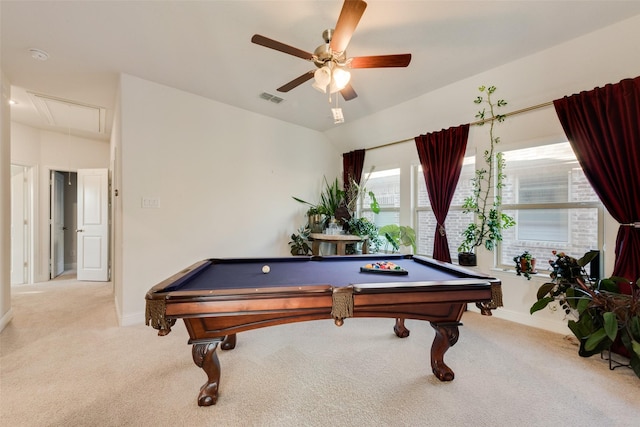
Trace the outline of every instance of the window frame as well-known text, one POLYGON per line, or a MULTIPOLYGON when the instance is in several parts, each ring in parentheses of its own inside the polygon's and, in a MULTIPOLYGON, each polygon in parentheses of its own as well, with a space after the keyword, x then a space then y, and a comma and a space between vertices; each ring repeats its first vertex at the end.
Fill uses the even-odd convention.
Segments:
MULTIPOLYGON (((570 210, 577 209, 595 209, 597 217, 596 222, 597 226, 596 234, 597 248, 592 248, 599 250, 602 255, 604 245, 605 211, 604 206, 601 201, 597 200, 592 201, 562 202, 540 203, 507 203, 503 202, 500 207, 500 211, 506 212, 510 215, 520 210, 554 210, 565 209, 570 216, 570 210)), ((563 247, 563 244, 569 246, 572 241, 572 233, 570 229, 568 231, 568 238, 567 242, 556 242, 546 241, 546 244, 540 244, 543 240, 536 241, 517 238, 518 230, 517 215, 515 215, 516 223, 514 232, 516 233, 516 242, 538 242, 538 248, 549 248, 548 260, 553 258, 552 250, 563 251, 568 251, 568 247, 563 247)), ((509 263, 505 263, 505 255, 503 251, 507 240, 505 239, 499 243, 494 254, 494 262, 495 268, 513 271, 515 266, 507 255, 509 263)), ((517 147, 512 146, 504 147, 500 150, 503 154, 512 151, 529 148, 544 147, 557 144, 568 144, 568 140, 553 142, 547 142, 517 147)), ((537 264, 539 272, 546 272, 547 266, 547 259, 540 260, 537 264)), ((600 271, 602 271, 603 261, 603 255, 599 259, 600 265, 600 271)), ((571 255, 579 257, 582 253, 571 253, 571 255)), ((571 221, 568 221, 569 227, 571 226, 571 221)), ((508 178, 509 172, 505 171, 508 178)), ((535 248, 535 243, 530 247, 535 248)), ((578 162, 577 167, 581 169, 578 162)), ((572 195, 568 193, 568 198, 572 195)), ((569 187, 572 185, 568 182, 569 187)), ((523 246, 527 247, 526 243, 523 246)))
MULTIPOLYGON (((376 173, 382 173, 386 171, 393 171, 397 170, 398 184, 398 207, 380 207, 380 211, 378 214, 374 213, 369 206, 365 206, 365 199, 369 196, 366 194, 361 194, 357 204, 358 208, 358 215, 362 217, 370 217, 375 218, 382 213, 396 213, 398 218, 398 223, 395 225, 400 225, 402 202, 401 204, 402 190, 401 185, 402 169, 398 166, 393 166, 378 170, 372 171, 370 174, 375 176, 376 173)), ((367 191, 373 191, 377 198, 378 194, 376 194, 375 190, 370 188, 368 184, 372 176, 367 176, 367 181, 364 185, 367 191)))

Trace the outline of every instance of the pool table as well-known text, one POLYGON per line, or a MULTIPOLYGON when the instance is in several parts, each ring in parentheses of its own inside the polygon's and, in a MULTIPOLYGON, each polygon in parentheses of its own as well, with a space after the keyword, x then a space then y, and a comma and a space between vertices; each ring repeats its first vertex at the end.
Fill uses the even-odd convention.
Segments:
POLYGON ((427 320, 436 331, 431 350, 431 363, 433 374, 442 381, 453 381, 454 373, 443 361, 444 353, 458 341, 460 321, 468 303, 475 303, 484 315, 491 315, 491 310, 501 305, 501 284, 499 280, 453 265, 418 256, 400 255, 363 255, 352 256, 221 259, 208 259, 196 263, 151 288, 146 295, 146 324, 158 329, 161 336, 169 333, 177 319, 183 319, 189 334, 194 363, 204 370, 209 380, 201 387, 198 399, 199 406, 213 405, 217 401, 221 369, 216 350, 219 345, 224 351, 235 348, 237 332, 289 323, 332 318, 338 327, 349 317, 382 317, 395 319, 394 333, 401 339, 410 335, 403 319, 427 320), (400 269, 396 271, 361 271, 361 267, 376 263, 390 263, 400 269), (262 272, 266 265, 270 271, 262 272))

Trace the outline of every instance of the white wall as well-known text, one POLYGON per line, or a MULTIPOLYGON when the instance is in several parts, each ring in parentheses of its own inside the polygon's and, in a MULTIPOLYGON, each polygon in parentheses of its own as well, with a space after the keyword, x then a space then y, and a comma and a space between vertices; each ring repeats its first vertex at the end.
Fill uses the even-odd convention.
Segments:
POLYGON ((33 282, 45 281, 49 279, 49 227, 48 223, 49 215, 49 178, 51 170, 68 171, 74 172, 79 169, 102 168, 109 168, 109 144, 103 141, 78 137, 66 134, 36 129, 19 123, 11 122, 11 163, 32 167, 34 190, 32 211, 34 216, 32 250, 34 254, 33 282))
MULTIPOLYGON (((482 85, 494 85, 499 88, 495 95, 510 102, 503 112, 508 112, 543 103, 584 90, 638 76, 640 71, 640 16, 621 23, 461 81, 369 117, 335 128, 325 133, 333 140, 347 143, 350 149, 372 147, 411 138, 421 134, 475 121, 476 105, 472 102, 478 94, 477 88, 482 85)), ((494 253, 480 251, 478 269, 496 276, 503 281, 505 307, 495 312, 496 316, 550 330, 568 333, 563 314, 545 311, 530 315, 529 308, 536 299, 537 288, 545 281, 546 277, 535 278, 530 281, 511 273, 492 270, 494 253)), ((510 117, 496 128, 504 150, 543 142, 556 142, 567 140, 552 106, 510 117)), ((419 163, 414 141, 407 142, 367 151, 365 158, 365 171, 373 164, 377 170, 400 166, 405 180, 401 183, 402 199, 402 224, 414 225, 410 205, 412 185, 409 179, 411 167, 419 163)), ((605 274, 610 274, 613 268, 615 240, 618 225, 606 214, 605 223, 605 274)), ((486 127, 471 127, 467 152, 481 156, 489 141, 486 127)))
POLYGON ((239 257, 284 256, 289 254, 288 242, 290 234, 305 222, 305 207, 291 199, 292 194, 308 200, 315 200, 319 196, 324 174, 330 179, 340 175, 342 164, 341 153, 321 133, 235 108, 188 93, 123 74, 120 81, 119 141, 112 141, 122 160, 116 168, 121 174, 116 179, 121 190, 115 216, 116 236, 122 239, 116 246, 116 259, 121 260, 120 271, 115 273, 117 297, 118 311, 122 324, 141 322, 143 318, 145 293, 155 284, 195 262, 210 257, 239 257), (156 209, 141 208, 142 197, 158 198, 160 207, 156 209))
POLYGON ((10 159, 11 155, 10 134, 10 107, 8 103, 11 96, 10 85, 0 67, 0 202, 0 307, 0 332, 12 318, 10 281, 11 261, 10 237, 11 213, 10 205, 11 193, 11 184, 10 159))

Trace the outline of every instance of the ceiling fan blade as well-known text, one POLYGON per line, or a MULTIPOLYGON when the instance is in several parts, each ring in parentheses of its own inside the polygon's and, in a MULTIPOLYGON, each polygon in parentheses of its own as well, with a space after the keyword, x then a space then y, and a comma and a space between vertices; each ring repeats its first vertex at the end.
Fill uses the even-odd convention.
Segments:
POLYGON ((352 58, 349 67, 352 68, 372 68, 395 67, 407 67, 411 60, 411 54, 399 54, 395 55, 390 55, 370 56, 356 57, 352 58))
POLYGON ((256 34, 250 39, 253 43, 269 48, 285 53, 302 58, 303 59, 310 60, 313 58, 313 54, 291 46, 285 44, 263 36, 256 34))
POLYGON ((342 95, 345 101, 348 101, 353 99, 357 97, 357 94, 351 85, 352 84, 347 84, 340 92, 342 95))
POLYGON ((367 6, 367 2, 360 0, 345 0, 344 4, 336 24, 335 30, 331 38, 330 45, 331 50, 335 52, 341 52, 345 51, 354 32, 367 6))
POLYGON ((277 91, 282 92, 287 92, 302 84, 314 77, 314 72, 313 70, 304 74, 289 82, 277 89, 277 91))

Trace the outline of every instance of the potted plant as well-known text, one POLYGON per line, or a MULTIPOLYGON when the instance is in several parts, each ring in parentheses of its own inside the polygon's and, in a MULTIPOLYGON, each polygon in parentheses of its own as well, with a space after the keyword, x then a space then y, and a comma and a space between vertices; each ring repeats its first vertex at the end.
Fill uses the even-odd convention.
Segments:
POLYGON ((331 217, 335 217, 336 212, 340 205, 344 203, 344 193, 341 189, 337 178, 330 184, 324 176, 324 189, 320 195, 320 200, 316 205, 296 197, 292 196, 293 199, 309 206, 307 213, 309 226, 312 233, 322 233, 327 222, 331 217))
POLYGON ((375 224, 364 217, 351 217, 347 223, 347 230, 350 234, 358 236, 368 236, 368 245, 370 254, 378 252, 382 244, 378 228, 375 224))
POLYGON ((322 233, 328 218, 324 213, 324 208, 317 206, 312 206, 307 210, 308 225, 310 232, 315 233, 322 233))
POLYGON ((493 250, 502 238, 502 230, 506 229, 515 225, 514 219, 500 211, 501 201, 500 191, 505 177, 503 171, 505 163, 501 152, 495 153, 495 147, 500 141, 500 137, 494 135, 494 127, 496 123, 504 121, 505 115, 497 114, 496 109, 508 104, 503 98, 494 102, 491 97, 496 90, 495 86, 486 87, 482 85, 478 90, 484 95, 479 95, 473 102, 477 104, 487 104, 489 109, 483 108, 476 114, 476 118, 480 120, 479 126, 489 121, 490 148, 484 152, 484 159, 485 165, 476 169, 475 176, 472 180, 472 195, 466 198, 463 204, 463 213, 474 213, 474 219, 463 232, 463 240, 458 249, 459 255, 459 264, 464 265, 476 265, 475 247, 483 246, 488 250, 493 250))
POLYGON ((302 226, 298 229, 298 233, 293 233, 291 236, 291 241, 289 241, 291 255, 309 255, 311 252, 311 247, 308 242, 309 234, 310 236, 311 231, 309 227, 302 226))
POLYGON ((557 302, 562 308, 565 314, 575 318, 568 321, 568 327, 580 342, 579 356, 588 357, 609 349, 614 342, 620 340, 630 357, 629 365, 637 376, 640 377, 640 278, 632 285, 631 294, 620 294, 619 283, 630 283, 627 279, 615 277, 594 281, 586 273, 585 268, 597 255, 599 251, 590 251, 578 260, 561 252, 555 253, 557 259, 549 261, 553 269, 550 275, 551 281, 542 285, 537 292, 537 300, 530 309, 531 314, 557 302))
POLYGON ((355 216, 355 212, 357 200, 365 194, 368 194, 371 199, 370 206, 371 210, 376 214, 381 210, 373 192, 366 189, 364 185, 359 185, 353 180, 350 189, 352 193, 349 205, 347 205, 345 191, 341 189, 338 177, 331 184, 324 176, 324 182, 325 186, 320 196, 320 201, 315 205, 292 195, 293 199, 310 207, 307 212, 309 225, 312 233, 322 233, 329 220, 333 218, 342 226, 346 229, 348 221, 355 216))
POLYGON ((521 275, 525 276, 529 281, 531 278, 530 274, 534 274, 537 272, 535 270, 536 260, 528 251, 524 251, 523 253, 514 257, 513 260, 515 263, 516 274, 519 276, 521 275))
POLYGON ((415 230, 408 226, 401 226, 394 224, 390 224, 384 226, 379 229, 379 235, 384 236, 388 244, 392 246, 393 250, 392 253, 398 251, 401 246, 412 247, 413 253, 417 253, 416 244, 416 237, 415 230))
POLYGON ((324 179, 325 187, 323 192, 321 193, 319 206, 321 206, 327 216, 335 218, 337 209, 344 203, 344 192, 341 187, 337 177, 332 183, 329 183, 325 177, 324 179))

